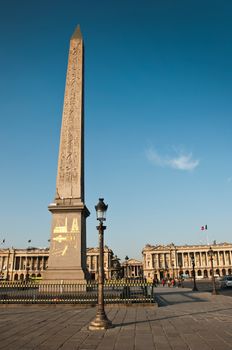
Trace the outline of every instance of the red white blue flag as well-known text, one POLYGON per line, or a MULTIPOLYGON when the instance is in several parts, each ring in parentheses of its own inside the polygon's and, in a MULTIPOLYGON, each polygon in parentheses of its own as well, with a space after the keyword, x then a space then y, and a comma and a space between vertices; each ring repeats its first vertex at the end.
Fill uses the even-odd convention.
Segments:
POLYGON ((201 226, 201 229, 202 231, 207 230, 207 225, 203 225, 205 226, 201 226))

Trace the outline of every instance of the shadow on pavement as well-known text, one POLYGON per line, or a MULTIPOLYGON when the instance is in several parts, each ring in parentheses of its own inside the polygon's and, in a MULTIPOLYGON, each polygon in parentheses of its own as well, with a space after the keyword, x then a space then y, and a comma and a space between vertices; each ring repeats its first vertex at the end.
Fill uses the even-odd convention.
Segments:
POLYGON ((167 291, 163 290, 156 293, 155 294, 155 299, 157 303, 160 307, 171 305, 188 303, 199 302, 204 302, 209 301, 208 297, 207 296, 208 292, 194 292, 190 290, 189 291, 177 289, 178 290, 167 291), (205 297, 201 295, 205 293, 205 297))
POLYGON ((114 328, 117 327, 118 327, 136 324, 143 324, 143 323, 159 321, 171 319, 176 319, 181 317, 185 317, 202 315, 218 312, 232 310, 232 308, 218 308, 216 309, 210 310, 206 312, 207 311, 203 311, 191 312, 192 313, 185 312, 181 314, 168 316, 159 317, 151 319, 147 319, 129 322, 115 323, 113 323, 114 328))

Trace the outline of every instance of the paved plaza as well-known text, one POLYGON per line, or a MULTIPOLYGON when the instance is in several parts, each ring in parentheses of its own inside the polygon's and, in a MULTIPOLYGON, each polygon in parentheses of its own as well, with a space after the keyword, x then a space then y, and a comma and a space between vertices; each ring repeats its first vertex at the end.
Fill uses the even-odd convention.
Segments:
POLYGON ((160 307, 154 306, 120 306, 106 307, 107 315, 114 324, 114 328, 104 331, 88 331, 88 325, 95 315, 96 309, 92 307, 84 308, 74 305, 62 305, 58 306, 50 305, 15 305, 0 305, 0 349, 12 350, 17 349, 28 350, 34 349, 53 350, 57 349, 70 350, 75 349, 88 350, 92 349, 107 350, 142 350, 155 349, 160 350, 173 349, 177 350, 188 349, 206 350, 211 349, 232 349, 232 298, 224 295, 213 296, 206 292, 194 292, 186 288, 161 288, 155 289, 160 307))

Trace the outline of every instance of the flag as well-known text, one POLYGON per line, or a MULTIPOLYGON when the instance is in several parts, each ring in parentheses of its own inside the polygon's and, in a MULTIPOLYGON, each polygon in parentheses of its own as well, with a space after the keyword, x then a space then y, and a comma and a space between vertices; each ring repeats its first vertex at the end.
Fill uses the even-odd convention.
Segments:
POLYGON ((202 231, 207 230, 207 225, 203 225, 205 226, 201 226, 201 229, 202 231))
POLYGON ((31 240, 28 240, 28 243, 31 243, 31 240))

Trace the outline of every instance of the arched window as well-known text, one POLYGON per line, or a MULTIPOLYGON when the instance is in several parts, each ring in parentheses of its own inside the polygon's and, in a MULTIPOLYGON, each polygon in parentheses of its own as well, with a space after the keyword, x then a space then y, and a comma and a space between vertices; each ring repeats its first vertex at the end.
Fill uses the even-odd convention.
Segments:
POLYGON ((198 276, 202 276, 202 271, 200 270, 198 270, 197 273, 198 276))
POLYGON ((18 281, 18 274, 15 274, 14 276, 14 280, 17 281, 18 281))

